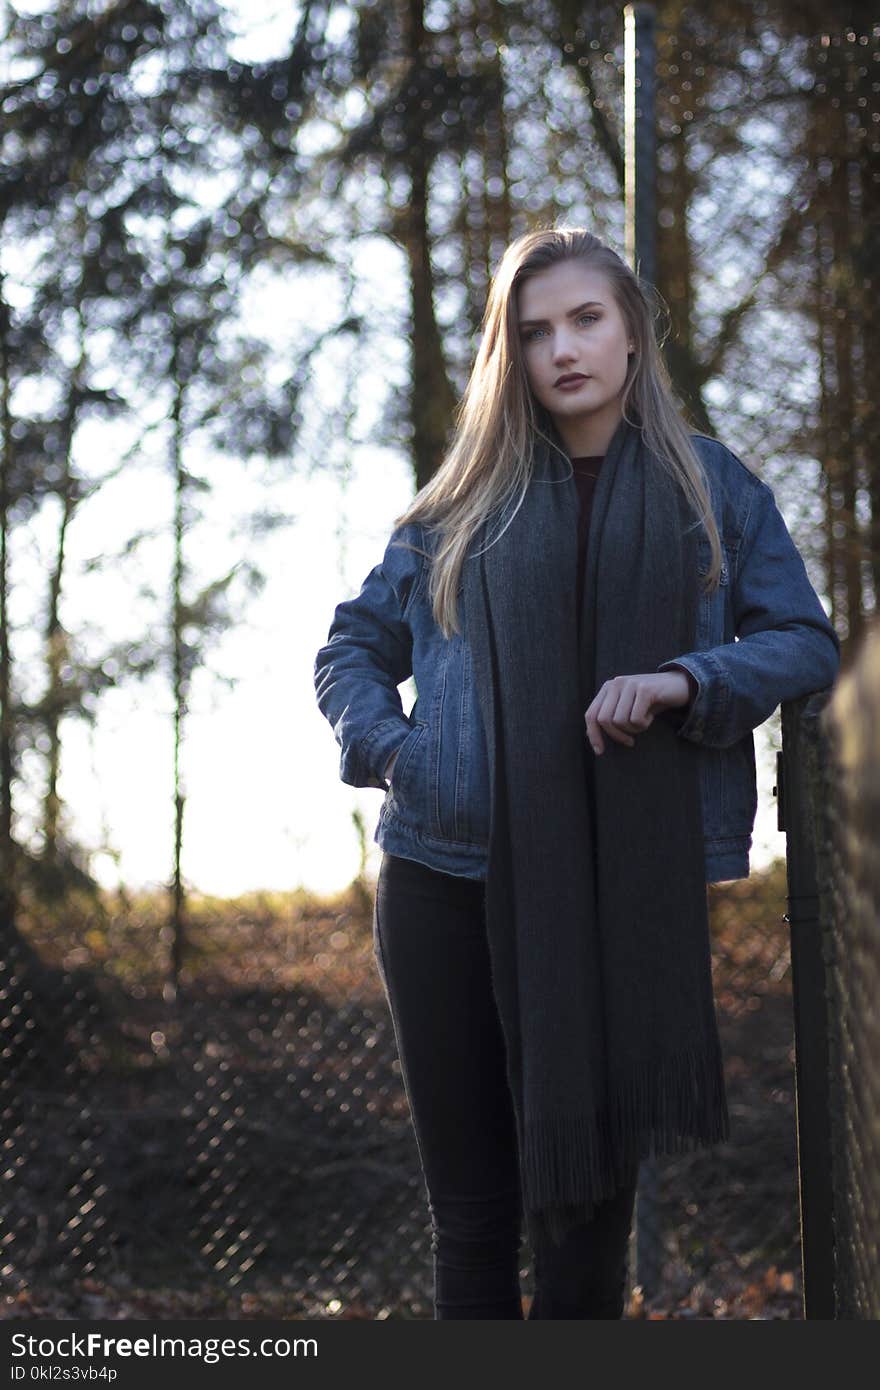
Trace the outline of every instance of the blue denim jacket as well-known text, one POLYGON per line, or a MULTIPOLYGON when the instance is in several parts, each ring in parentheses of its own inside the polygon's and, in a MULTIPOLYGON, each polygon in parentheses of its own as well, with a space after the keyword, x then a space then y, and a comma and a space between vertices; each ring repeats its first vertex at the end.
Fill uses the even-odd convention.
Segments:
MULTIPOLYGON (((317 653, 314 674, 319 708, 332 726, 341 751, 340 776, 344 783, 387 791, 373 839, 383 849, 452 874, 478 879, 486 876, 489 826, 489 768, 466 633, 445 639, 434 621, 427 595, 428 561, 396 541, 408 539, 427 551, 425 528, 413 523, 392 532, 383 559, 367 576, 358 595, 337 605, 327 643, 317 653), (412 674, 418 695, 409 717, 405 716, 397 687, 412 674), (382 774, 394 750, 399 749, 389 783, 382 774)), ((694 650, 672 654, 656 670, 686 667, 699 687, 687 709, 668 711, 679 736, 699 744, 706 882, 746 877, 758 800, 753 732, 782 702, 832 686, 840 666, 840 642, 812 585, 769 486, 719 441, 694 433, 692 439, 705 465, 724 558, 719 587, 701 597, 694 650)), ((700 572, 708 570, 711 548, 700 529, 700 572)))

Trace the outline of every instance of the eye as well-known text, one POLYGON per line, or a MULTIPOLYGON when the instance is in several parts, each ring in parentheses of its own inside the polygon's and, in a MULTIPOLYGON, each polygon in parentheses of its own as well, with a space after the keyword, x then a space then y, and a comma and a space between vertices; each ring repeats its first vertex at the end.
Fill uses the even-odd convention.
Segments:
POLYGON ((591 312, 586 312, 579 316, 579 322, 582 322, 586 320, 593 321, 598 321, 599 316, 591 312))
POLYGON ((547 331, 539 328, 535 328, 530 330, 526 330, 523 336, 523 341, 527 342, 532 340, 538 333, 547 331))

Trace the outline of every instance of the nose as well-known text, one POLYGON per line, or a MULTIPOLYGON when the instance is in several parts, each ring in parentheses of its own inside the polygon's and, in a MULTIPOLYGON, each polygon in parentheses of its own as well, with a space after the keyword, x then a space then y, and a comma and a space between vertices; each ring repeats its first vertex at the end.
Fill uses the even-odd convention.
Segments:
POLYGON ((554 363, 562 364, 572 361, 576 355, 576 349, 573 335, 568 326, 563 326, 557 330, 554 336, 552 353, 554 363))

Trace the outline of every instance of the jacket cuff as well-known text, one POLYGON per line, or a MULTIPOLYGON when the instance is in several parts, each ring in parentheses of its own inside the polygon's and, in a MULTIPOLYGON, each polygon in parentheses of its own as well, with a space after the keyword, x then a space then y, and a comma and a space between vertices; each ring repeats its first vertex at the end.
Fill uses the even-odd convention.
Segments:
POLYGON ((682 667, 691 674, 697 683, 698 691, 677 730, 678 735, 698 743, 712 743, 713 733, 722 723, 727 699, 727 689, 721 668, 710 652, 701 652, 666 661, 656 668, 657 672, 682 667))

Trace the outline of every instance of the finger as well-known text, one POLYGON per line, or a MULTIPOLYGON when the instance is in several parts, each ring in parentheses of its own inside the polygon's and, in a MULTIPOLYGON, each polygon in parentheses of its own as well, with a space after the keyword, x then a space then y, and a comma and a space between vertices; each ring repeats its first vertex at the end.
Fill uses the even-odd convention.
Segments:
POLYGON ((643 681, 637 679, 626 683, 621 689, 614 715, 615 726, 630 734, 638 734, 648 727, 653 720, 653 715, 649 712, 652 699, 649 690, 643 681))
POLYGON ((611 689, 603 700, 597 716, 597 723, 607 736, 617 742, 631 747, 634 741, 626 732, 618 727, 616 712, 620 697, 616 690, 611 689))
POLYGON ((630 736, 634 731, 630 725, 630 713, 633 695, 630 685, 621 682, 614 693, 616 697, 613 703, 613 711, 611 717, 613 729, 618 741, 623 743, 627 746, 632 746, 635 740, 630 736))
POLYGON ((647 688, 642 686, 636 693, 630 716, 630 726, 637 731, 645 730, 653 722, 654 716, 651 710, 654 703, 654 699, 647 688))
POLYGON ((598 753, 603 752, 604 744, 598 724, 597 717, 607 691, 608 682, 605 682, 595 696, 585 712, 585 718, 587 737, 594 750, 598 753))
POLYGON ((593 750, 597 754, 601 754, 604 749, 604 744, 600 732, 596 723, 594 714, 590 714, 593 708, 592 704, 585 715, 586 735, 588 740, 593 750))

